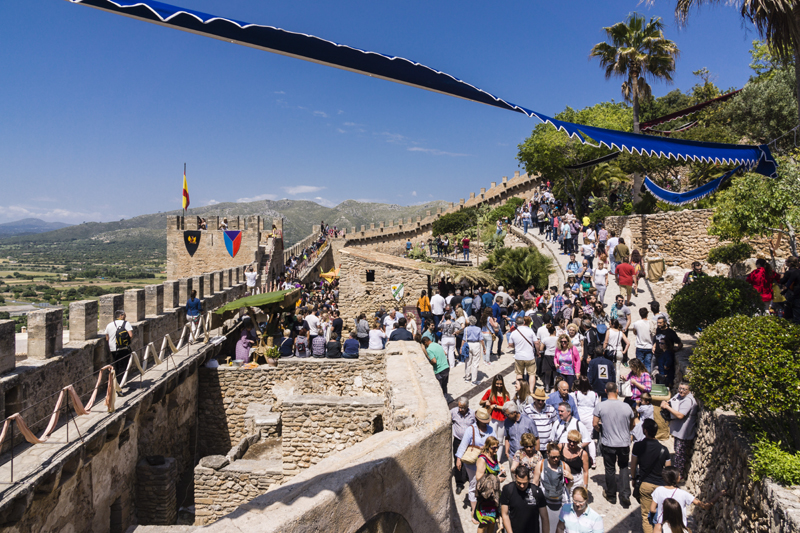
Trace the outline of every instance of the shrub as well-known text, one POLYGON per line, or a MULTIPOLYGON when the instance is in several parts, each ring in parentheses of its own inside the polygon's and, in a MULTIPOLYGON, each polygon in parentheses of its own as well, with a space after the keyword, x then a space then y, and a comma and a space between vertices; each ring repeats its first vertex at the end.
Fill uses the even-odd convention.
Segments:
POLYGON ((729 407, 744 418, 750 432, 775 441, 792 442, 800 449, 800 437, 796 430, 800 405, 800 327, 780 318, 765 316, 751 317, 736 316, 720 319, 702 333, 690 358, 692 389, 708 408, 729 407))
POLYGON ((520 198, 515 197, 510 199, 503 205, 494 209, 487 214, 487 222, 493 225, 498 219, 507 217, 513 220, 515 216, 516 209, 524 203, 524 200, 520 198))
POLYGON ((588 215, 592 224, 595 224, 599 222, 604 222, 606 217, 615 216, 621 216, 623 213, 613 210, 610 206, 605 205, 593 211, 588 215))
POLYGON ((716 276, 703 276, 681 288, 667 305, 668 311, 672 318, 672 327, 676 330, 688 334, 692 334, 704 329, 720 319, 737 315, 753 316, 763 311, 764 305, 759 295, 747 281, 716 276))
POLYGON ((781 448, 780 443, 761 440, 754 447, 754 456, 750 463, 751 471, 751 479, 758 481, 766 477, 770 477, 782 485, 789 486, 800 484, 800 453, 790 453, 781 448))
POLYGON ((708 262, 713 264, 722 263, 731 266, 747 259, 753 255, 755 251, 751 245, 747 243, 731 243, 713 248, 709 251, 708 258, 708 262))
POLYGON ((507 288, 526 288, 529 283, 533 283, 536 287, 543 288, 548 286, 548 277, 554 270, 551 259, 543 255, 534 247, 506 248, 502 247, 494 250, 480 267, 483 270, 490 270, 498 281, 507 288))
POLYGON ((470 227, 477 225, 477 212, 475 208, 466 208, 455 212, 444 215, 433 222, 432 227, 432 233, 434 237, 440 235, 460 232, 470 227))

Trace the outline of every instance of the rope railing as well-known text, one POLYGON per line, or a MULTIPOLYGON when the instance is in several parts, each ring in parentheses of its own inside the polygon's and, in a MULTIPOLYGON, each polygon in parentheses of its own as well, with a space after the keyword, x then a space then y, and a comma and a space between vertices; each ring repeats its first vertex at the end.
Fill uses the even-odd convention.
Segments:
MULTIPOLYGON (((104 373, 108 373, 104 402, 108 413, 115 413, 117 396, 132 378, 131 371, 134 365, 141 376, 165 362, 169 371, 169 360, 184 347, 204 336, 207 341, 210 335, 211 313, 207 313, 205 317, 196 323, 189 322, 183 326, 177 346, 168 333, 163 337, 160 350, 156 350, 153 342, 148 343, 141 358, 136 350, 130 353, 125 371, 119 382, 113 365, 105 365, 99 370, 64 387, 58 392, 6 418, 0 431, 0 451, 10 430, 12 435, 10 444, 11 454, 11 483, 13 483, 14 437, 14 428, 18 429, 26 441, 33 445, 46 443, 58 426, 62 408, 66 408, 69 402, 77 416, 85 416, 91 414, 103 381, 104 373), (26 422, 21 412, 29 410, 58 395, 48 423, 41 435, 37 437, 26 422), (91 392, 91 396, 85 405, 82 401, 75 386, 97 374, 97 380, 91 392), (153 363, 148 369, 148 362, 151 358, 153 363)), ((33 428, 49 418, 45 417, 33 423, 33 428)), ((177 370, 177 365, 173 360, 173 367, 177 370)))

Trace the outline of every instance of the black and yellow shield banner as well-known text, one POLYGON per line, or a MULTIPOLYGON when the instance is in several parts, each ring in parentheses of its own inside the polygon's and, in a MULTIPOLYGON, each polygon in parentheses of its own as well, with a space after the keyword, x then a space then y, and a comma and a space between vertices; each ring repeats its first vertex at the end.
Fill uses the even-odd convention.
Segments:
POLYGON ((184 231, 184 241, 187 251, 192 257, 198 248, 201 236, 201 231, 184 231))

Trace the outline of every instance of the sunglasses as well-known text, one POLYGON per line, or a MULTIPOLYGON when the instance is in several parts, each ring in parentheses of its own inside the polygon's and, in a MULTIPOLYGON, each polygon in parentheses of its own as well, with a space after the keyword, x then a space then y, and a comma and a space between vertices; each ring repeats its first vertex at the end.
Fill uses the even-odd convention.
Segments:
POLYGON ((582 443, 580 441, 568 440, 569 444, 573 444, 578 445, 582 443))

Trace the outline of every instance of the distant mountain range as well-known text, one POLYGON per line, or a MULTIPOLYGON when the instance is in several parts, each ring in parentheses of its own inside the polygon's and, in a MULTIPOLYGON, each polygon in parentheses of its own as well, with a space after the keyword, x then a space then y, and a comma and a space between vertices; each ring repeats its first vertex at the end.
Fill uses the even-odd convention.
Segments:
POLYGON ((0 238, 19 235, 36 234, 56 230, 70 226, 69 224, 58 222, 48 222, 34 218, 27 218, 21 220, 0 224, 0 238))
MULTIPOLYGON (((323 220, 329 225, 348 229, 379 222, 426 215, 427 210, 435 211, 439 207, 449 207, 449 202, 437 201, 415 206, 402 206, 391 204, 369 203, 348 200, 330 209, 310 201, 287 200, 270 200, 245 203, 222 203, 211 206, 189 209, 186 215, 207 216, 235 216, 260 215, 265 218, 268 228, 273 218, 284 217, 284 238, 287 246, 299 241, 311 233, 312 226, 323 220)), ((179 209, 171 212, 144 215, 118 221, 102 223, 92 222, 69 226, 65 224, 41 230, 36 233, 29 231, 25 235, 0 232, 0 246, 10 246, 18 249, 27 245, 56 245, 60 243, 70 243, 69 247, 59 247, 63 250, 82 243, 93 245, 104 243, 114 243, 119 246, 129 242, 132 248, 144 252, 149 252, 166 257, 166 216, 183 214, 179 209)), ((25 221, 2 225, 1 228, 35 220, 29 219, 25 221)), ((34 221, 40 224, 58 224, 39 221, 34 221)))

